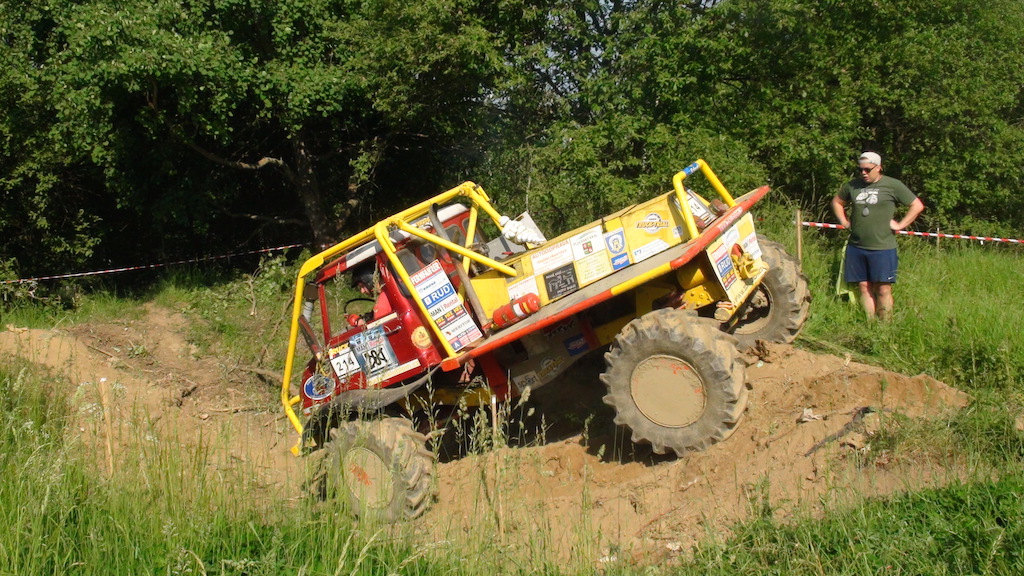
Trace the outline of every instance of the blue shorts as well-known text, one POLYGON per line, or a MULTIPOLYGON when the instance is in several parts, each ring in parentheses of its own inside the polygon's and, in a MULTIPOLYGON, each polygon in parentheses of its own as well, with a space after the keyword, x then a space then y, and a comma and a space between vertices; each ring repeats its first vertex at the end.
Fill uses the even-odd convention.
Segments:
POLYGON ((897 278, 898 258, 896 249, 882 250, 867 250, 848 244, 846 252, 844 278, 846 282, 856 283, 865 281, 879 283, 895 283, 897 278))

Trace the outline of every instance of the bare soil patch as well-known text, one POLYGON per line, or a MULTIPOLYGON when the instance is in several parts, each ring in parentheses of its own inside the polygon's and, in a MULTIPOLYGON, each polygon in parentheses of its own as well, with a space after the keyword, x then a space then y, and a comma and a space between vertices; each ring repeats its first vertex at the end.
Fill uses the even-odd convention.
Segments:
MULTIPOLYGON (((530 426, 544 425, 544 431, 521 446, 445 462, 438 467, 438 502, 412 527, 428 541, 456 541, 490 532, 520 551, 543 550, 558 556, 657 562, 677 557, 709 534, 725 535, 728 527, 769 506, 777 516, 820 509, 823 502, 859 498, 947 482, 959 474, 954 464, 930 458, 865 458, 871 449, 871 433, 897 414, 914 419, 941 417, 970 401, 965 394, 927 376, 904 376, 830 355, 818 355, 787 346, 770 345, 747 357, 751 398, 745 420, 732 439, 685 458, 659 456, 629 442, 628 433, 614 426, 610 409, 602 403, 601 358, 594 357, 530 397, 530 426)), ((175 311, 150 305, 142 319, 84 324, 65 330, 30 330, 9 326, 0 331, 0 357, 18 356, 40 364, 67 379, 73 393, 89 400, 100 377, 114 383, 115 446, 123 446, 144 427, 160 441, 195 446, 201 439, 214 455, 212 466, 248 473, 247 489, 271 497, 293 498, 302 495, 302 464, 289 453, 297 438, 281 415, 276 385, 220 358, 200 355, 187 341, 187 320, 175 311)), ((78 431, 99 447, 105 440, 105 431, 84 422, 78 431)))

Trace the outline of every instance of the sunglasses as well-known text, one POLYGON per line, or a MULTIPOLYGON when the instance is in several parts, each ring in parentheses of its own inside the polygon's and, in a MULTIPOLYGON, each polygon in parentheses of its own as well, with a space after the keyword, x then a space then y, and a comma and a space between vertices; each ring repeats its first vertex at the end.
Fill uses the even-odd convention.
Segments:
POLYGON ((856 168, 857 172, 858 171, 861 173, 868 173, 874 170, 877 166, 869 168, 859 167, 856 168))

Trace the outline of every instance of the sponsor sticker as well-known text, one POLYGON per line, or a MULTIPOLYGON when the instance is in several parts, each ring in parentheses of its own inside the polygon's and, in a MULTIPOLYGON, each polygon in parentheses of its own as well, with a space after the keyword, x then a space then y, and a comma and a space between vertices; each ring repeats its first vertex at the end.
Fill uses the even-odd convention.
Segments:
POLYGON ((360 367, 369 379, 374 377, 398 365, 396 356, 387 338, 383 327, 376 327, 354 335, 350 338, 349 343, 360 367))
POLYGON ((581 334, 563 341, 564 346, 570 357, 574 357, 589 351, 590 347, 584 335, 581 334))
POLYGON ((585 286, 611 273, 613 270, 606 252, 602 249, 601 251, 580 259, 576 259, 576 273, 580 286, 585 286))
POLYGON ((601 226, 599 225, 574 236, 570 239, 574 260, 580 260, 598 252, 604 249, 602 241, 602 235, 601 226))
POLYGON ((434 260, 426 267, 410 277, 428 312, 452 348, 456 352, 484 336, 466 309, 438 260, 434 260))
POLYGON ((626 253, 626 243, 624 230, 620 228, 607 233, 605 236, 605 244, 609 252, 612 256, 626 253))
POLYGON ((535 295, 539 296, 539 291, 536 276, 530 276, 507 286, 507 290, 511 301, 531 293, 535 295))
POLYGON ((543 360, 538 374, 541 380, 545 379, 549 376, 553 376, 564 363, 564 358, 556 358, 548 357, 543 360))
POLYGON ((642 230, 647 233, 652 235, 657 234, 664 229, 669 228, 670 224, 668 220, 661 214, 657 212, 650 212, 644 219, 637 221, 634 225, 637 230, 642 230))
POLYGON ((521 375, 513 376, 513 383, 521 391, 526 388, 536 388, 541 385, 541 381, 536 371, 529 371, 521 375))
POLYGON ((534 275, 541 275, 547 272, 572 263, 573 259, 573 253, 571 243, 567 240, 565 240, 544 248, 531 256, 534 275))
POLYGON ((658 239, 632 251, 633 259, 635 262, 639 262, 657 254, 669 248, 670 246, 665 240, 658 239))
POLYGON ((304 382, 303 387, 304 395, 311 400, 316 401, 324 400, 329 397, 334 393, 336 385, 335 380, 329 376, 321 374, 315 374, 304 382))
POLYGON ((572 293, 579 289, 580 285, 574 267, 572 263, 554 270, 544 275, 545 289, 550 300, 572 293))

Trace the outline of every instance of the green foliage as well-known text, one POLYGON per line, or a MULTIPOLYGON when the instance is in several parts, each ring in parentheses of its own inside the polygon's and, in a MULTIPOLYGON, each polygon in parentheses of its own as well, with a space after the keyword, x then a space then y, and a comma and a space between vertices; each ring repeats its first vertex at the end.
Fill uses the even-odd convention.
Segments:
MULTIPOLYGON (((496 177, 495 200, 507 211, 530 210, 535 219, 549 230, 563 231, 672 189, 672 176, 697 158, 704 158, 737 197, 765 182, 763 171, 748 158, 742 145, 700 129, 678 131, 666 125, 656 125, 637 117, 618 117, 590 126, 554 126, 547 133, 548 141, 520 151, 514 162, 528 172, 524 179, 516 168, 496 177)), ((687 181, 687 185, 714 198, 715 194, 700 174, 687 181)))
POLYGON ((195 320, 190 324, 189 341, 205 354, 211 354, 240 363, 257 366, 283 364, 283 359, 276 356, 287 337, 287 325, 297 268, 282 256, 262 258, 257 269, 250 274, 222 275, 211 282, 193 274, 178 276, 167 281, 157 293, 157 299, 181 309, 195 320))
MULTIPOLYGON (((789 194, 818 205, 833 194, 860 149, 875 149, 883 154, 888 172, 906 181, 930 206, 928 218, 946 228, 960 225, 964 213, 983 219, 1021 215, 1017 190, 1021 177, 1021 126, 1007 119, 1019 117, 1023 100, 1018 78, 1024 64, 1015 48, 1022 41, 1022 14, 1014 1, 980 4, 958 0, 935 2, 832 3, 827 5, 784 0, 769 2, 723 2, 701 19, 692 33, 673 35, 672 53, 710 71, 705 86, 715 97, 694 110, 679 106, 678 113, 704 112, 727 133, 750 144, 757 158, 777 176, 779 185, 789 194)), ((665 74, 680 67, 668 66, 665 74)))
POLYGON ((437 181, 452 163, 449 149, 479 135, 488 113, 481 96, 503 63, 484 17, 494 17, 471 2, 434 0, 401 7, 387 2, 352 3, 339 0, 176 2, 136 2, 32 3, 4 0, 0 19, 6 68, 0 87, 0 105, 5 111, 2 189, 13 198, 0 213, 0 233, 19 242, 0 244, 0 257, 16 259, 22 275, 85 264, 105 240, 103 255, 136 258, 200 253, 222 234, 224 247, 260 235, 265 242, 313 236, 320 242, 335 239, 353 210, 366 217, 381 186, 423 197, 422 185, 437 181), (381 171, 388 165, 415 167, 415 171, 381 171))
POLYGON ((5 68, 0 74, 0 189, 6 198, 0 209, 0 257, 21 275, 77 269, 92 263, 191 255, 252 241, 334 240, 352 217, 358 226, 471 177, 515 208, 531 208, 547 223, 574 225, 664 188, 678 166, 703 156, 740 192, 769 180, 774 187, 816 211, 834 193, 861 148, 882 152, 888 172, 906 181, 930 206, 922 222, 953 230, 1011 233, 1024 212, 1017 188, 1024 177, 1024 133, 1021 128, 1024 16, 1014 0, 813 4, 791 0, 672 3, 654 2, 431 0, 409 4, 331 0, 176 2, 32 2, 3 0, 0 21, 5 68))

